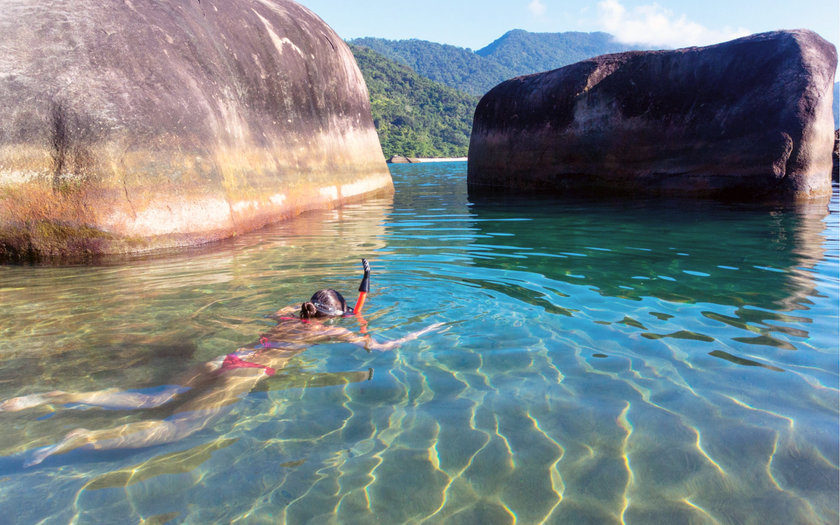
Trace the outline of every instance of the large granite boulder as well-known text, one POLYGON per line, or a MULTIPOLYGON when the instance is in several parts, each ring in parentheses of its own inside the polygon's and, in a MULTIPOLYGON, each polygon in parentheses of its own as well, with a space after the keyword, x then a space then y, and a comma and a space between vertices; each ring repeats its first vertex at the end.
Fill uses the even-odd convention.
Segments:
POLYGON ((13 259, 91 253, 116 253, 207 242, 241 233, 313 208, 331 207, 381 191, 393 191, 392 183, 371 118, 366 86, 349 48, 318 16, 290 0, 63 0, 4 0, 0 19, 0 259, 13 259))
POLYGON ((760 34, 709 47, 649 52, 632 52, 601 56, 549 72, 516 78, 500 84, 483 97, 476 110, 469 154, 468 180, 472 193, 495 189, 535 191, 686 195, 769 201, 807 198, 830 195, 831 153, 833 143, 832 88, 837 61, 836 48, 810 30, 795 30, 760 34))

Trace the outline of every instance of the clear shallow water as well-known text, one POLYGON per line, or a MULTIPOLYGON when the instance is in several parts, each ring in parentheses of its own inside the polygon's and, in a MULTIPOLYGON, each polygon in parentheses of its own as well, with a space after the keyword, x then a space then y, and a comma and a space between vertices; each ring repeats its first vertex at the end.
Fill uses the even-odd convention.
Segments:
MULTIPOLYGON (((822 209, 774 211, 695 202, 469 201, 465 186, 465 163, 393 166, 397 195, 334 211, 316 213, 208 249, 92 267, 0 267, 0 399, 49 390, 150 389, 168 384, 175 375, 256 340, 272 323, 263 317, 279 307, 300 302, 318 288, 335 287, 354 300, 361 256, 370 257, 375 271, 365 316, 379 339, 392 339, 439 321, 448 327, 382 354, 344 343, 312 346, 197 433, 174 443, 138 449, 107 451, 75 450, 24 469, 33 449, 54 443, 75 428, 95 429, 171 415, 165 409, 119 410, 45 407, 0 415, 0 508, 17 511, 3 518, 11 523, 262 522, 417 523, 837 523, 838 509, 838 204, 836 187, 830 217, 822 209)), ((357 330, 355 319, 342 324, 357 330)))

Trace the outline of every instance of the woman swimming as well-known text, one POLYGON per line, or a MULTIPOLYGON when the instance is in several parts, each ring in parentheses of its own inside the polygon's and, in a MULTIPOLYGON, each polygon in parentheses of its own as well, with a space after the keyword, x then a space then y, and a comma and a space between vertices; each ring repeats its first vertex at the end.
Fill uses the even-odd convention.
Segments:
MULTIPOLYGON (((74 392, 56 391, 13 398, 0 404, 0 411, 17 411, 46 404, 57 405, 69 404, 116 409, 149 409, 178 402, 174 414, 167 418, 139 421, 101 430, 76 429, 67 434, 59 443, 34 450, 26 466, 38 464, 51 455, 64 453, 79 448, 100 450, 126 448, 137 448, 177 441, 203 429, 262 381, 284 368, 291 359, 311 345, 326 343, 347 342, 370 350, 387 351, 439 328, 443 323, 435 324, 392 341, 378 342, 369 335, 357 333, 325 321, 347 315, 350 311, 343 297, 336 290, 326 289, 315 293, 310 300, 297 307, 286 307, 269 316, 278 322, 258 342, 206 363, 175 380, 173 384, 153 394, 110 389, 92 392, 74 392)), ((350 380, 370 379, 370 372, 356 372, 359 377, 350 380)))

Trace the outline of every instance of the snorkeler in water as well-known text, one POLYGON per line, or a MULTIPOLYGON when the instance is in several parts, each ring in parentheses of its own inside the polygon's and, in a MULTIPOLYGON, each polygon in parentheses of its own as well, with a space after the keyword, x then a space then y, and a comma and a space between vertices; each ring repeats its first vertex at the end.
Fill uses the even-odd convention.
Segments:
MULTIPOLYGON (((441 327, 444 323, 437 323, 393 341, 379 342, 364 331, 364 320, 359 317, 363 329, 360 335, 344 327, 333 324, 331 320, 353 314, 341 294, 331 288, 315 292, 309 301, 282 309, 269 316, 278 322, 258 342, 203 364, 155 394, 109 389, 91 392, 72 392, 56 391, 13 398, 0 404, 0 411, 17 411, 42 405, 78 405, 116 409, 147 409, 159 407, 175 401, 181 401, 174 414, 168 418, 139 421, 101 430, 76 429, 67 434, 60 442, 34 451, 26 466, 38 464, 51 455, 63 453, 79 448, 100 450, 126 448, 140 448, 180 440, 203 429, 262 381, 284 368, 291 359, 311 345, 334 342, 347 342, 372 350, 390 350, 441 327)), ((364 259, 365 276, 360 287, 360 302, 368 291, 369 267, 364 259)), ((370 378, 369 372, 359 372, 360 377, 352 380, 365 380, 370 378)), ((360 316, 361 308, 355 311, 360 316)))

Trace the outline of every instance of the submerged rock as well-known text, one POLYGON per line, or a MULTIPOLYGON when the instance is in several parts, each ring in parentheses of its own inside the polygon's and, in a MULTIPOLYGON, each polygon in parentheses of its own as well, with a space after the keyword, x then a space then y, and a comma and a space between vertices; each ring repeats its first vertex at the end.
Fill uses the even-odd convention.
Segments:
POLYGON ((349 48, 318 16, 290 0, 158 0, 49 2, 45 0, 5 0, 0 18, 0 259, 18 259, 136 251, 206 242, 242 233, 313 208, 333 207, 378 191, 392 191, 392 183, 371 118, 367 89, 349 48))
POLYGON ((690 195, 768 201, 830 196, 831 150, 833 141, 832 88, 837 61, 836 48, 810 30, 795 30, 760 34, 713 46, 670 51, 632 52, 601 56, 549 72, 516 78, 500 84, 483 97, 477 108, 470 144, 468 178, 471 192, 499 189, 567 192, 690 195))

